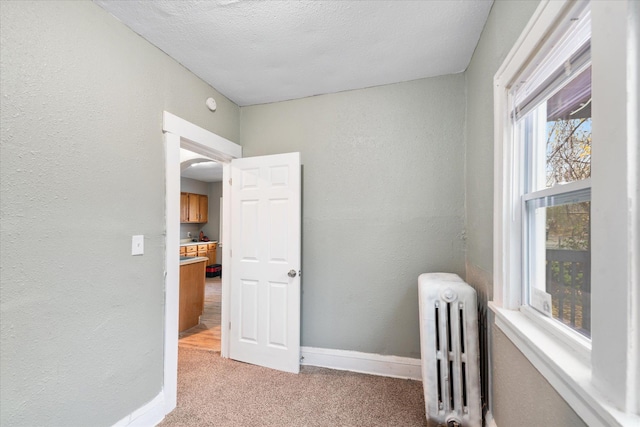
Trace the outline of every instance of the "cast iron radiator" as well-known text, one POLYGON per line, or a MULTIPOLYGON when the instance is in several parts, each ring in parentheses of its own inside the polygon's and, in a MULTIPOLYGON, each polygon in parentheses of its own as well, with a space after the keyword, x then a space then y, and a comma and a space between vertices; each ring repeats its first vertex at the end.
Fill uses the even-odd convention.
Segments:
POLYGON ((482 420, 480 388, 478 328, 477 300, 475 290, 455 274, 443 273, 425 273, 418 277, 422 373, 427 421, 428 427, 481 427, 482 420))

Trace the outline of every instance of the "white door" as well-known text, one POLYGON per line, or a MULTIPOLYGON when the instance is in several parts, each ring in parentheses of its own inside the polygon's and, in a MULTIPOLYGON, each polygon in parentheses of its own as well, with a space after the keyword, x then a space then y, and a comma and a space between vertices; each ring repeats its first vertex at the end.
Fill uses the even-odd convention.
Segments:
POLYGON ((276 155, 235 159, 231 162, 232 227, 231 232, 231 298, 230 357, 236 360, 294 373, 299 373, 300 341, 300 296, 301 188, 300 153, 288 153, 276 155))

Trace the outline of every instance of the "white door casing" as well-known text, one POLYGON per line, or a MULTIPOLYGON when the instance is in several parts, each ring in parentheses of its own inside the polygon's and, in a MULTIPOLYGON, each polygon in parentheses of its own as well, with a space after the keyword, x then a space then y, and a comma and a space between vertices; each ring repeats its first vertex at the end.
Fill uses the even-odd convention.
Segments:
MULTIPOLYGON (((228 182, 230 173, 230 160, 242 156, 242 147, 224 138, 164 110, 163 115, 163 130, 164 134, 166 183, 165 182, 166 198, 165 303, 164 352, 164 374, 163 378, 164 414, 169 413, 176 407, 177 401, 178 332, 179 268, 178 248, 179 244, 180 228, 179 214, 180 208, 180 147, 185 148, 223 163, 223 196, 228 196, 230 190, 228 182)), ((222 275, 222 324, 228 324, 230 307, 229 275, 222 275)), ((229 201, 224 201, 222 218, 223 226, 223 235, 228 236, 231 221, 229 201)), ((221 357, 228 357, 229 330, 224 327, 221 331, 221 357)), ((221 254, 223 266, 229 264, 228 249, 222 248, 221 254)))
POLYGON ((299 152, 275 155, 234 159, 231 163, 231 217, 231 253, 231 318, 229 355, 232 359, 294 373, 299 373, 300 341, 300 300, 301 292, 300 279, 301 257, 301 173, 299 152))

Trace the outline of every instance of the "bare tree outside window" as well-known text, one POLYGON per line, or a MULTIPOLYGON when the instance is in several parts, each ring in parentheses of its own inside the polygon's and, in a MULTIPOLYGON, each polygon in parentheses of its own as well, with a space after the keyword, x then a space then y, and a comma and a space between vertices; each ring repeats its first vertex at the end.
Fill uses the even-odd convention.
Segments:
POLYGON ((547 123, 548 130, 547 145, 547 173, 546 180, 547 188, 559 183, 566 183, 585 179, 591 177, 591 117, 585 117, 580 119, 560 119, 547 123))
MULTIPOLYGON (((547 258, 546 262, 547 290, 552 296, 552 316, 585 335, 590 337, 590 201, 546 207, 546 238, 547 258)), ((583 180, 591 176, 591 153, 592 129, 590 87, 590 74, 588 78, 576 79, 577 84, 589 84, 587 92, 576 85, 567 87, 566 93, 559 92, 560 103, 572 98, 573 102, 565 106, 556 117, 547 117, 546 166, 546 186, 550 187, 561 184, 583 180), (582 100, 575 102, 575 92, 582 94, 582 100)), ((551 112, 554 106, 552 97, 547 108, 551 112)), ((560 108, 555 106, 556 113, 560 108)))
MULTIPOLYGON (((582 180, 591 177, 591 117, 584 117, 579 119, 558 119, 548 123, 546 183, 548 187, 558 184, 582 180)), ((552 207, 547 210, 547 248, 558 249, 589 250, 590 209, 590 202, 583 202, 552 207)))

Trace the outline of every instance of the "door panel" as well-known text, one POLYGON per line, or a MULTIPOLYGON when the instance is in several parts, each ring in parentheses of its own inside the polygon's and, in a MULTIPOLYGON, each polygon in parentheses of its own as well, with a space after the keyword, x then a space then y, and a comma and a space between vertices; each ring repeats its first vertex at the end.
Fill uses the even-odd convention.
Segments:
POLYGON ((286 264, 288 262, 287 255, 288 257, 287 237, 289 220, 288 216, 289 206, 288 200, 277 199, 268 201, 268 235, 269 241, 268 256, 269 262, 274 263, 286 264), (282 236, 285 238, 276 238, 282 236))
POLYGON ((258 262, 258 254, 260 242, 258 233, 259 225, 259 200, 242 200, 240 204, 241 227, 238 231, 241 245, 237 250, 242 262, 258 262))
POLYGON ((287 287, 288 283, 281 283, 269 282, 269 319, 268 342, 270 346, 286 348, 288 343, 287 330, 287 287))
POLYGON ((231 164, 232 183, 231 187, 233 223, 231 233, 231 312, 230 357, 237 360, 295 373, 299 372, 300 334, 300 230, 301 224, 300 213, 301 189, 299 152, 278 155, 246 158, 233 160, 231 164))
POLYGON ((240 319, 239 327, 241 332, 240 339, 245 342, 253 343, 257 343, 258 339, 258 281, 248 280, 242 280, 241 285, 241 290, 239 303, 241 309, 240 311, 242 315, 240 319))

